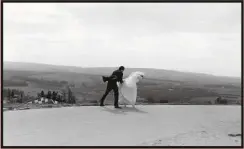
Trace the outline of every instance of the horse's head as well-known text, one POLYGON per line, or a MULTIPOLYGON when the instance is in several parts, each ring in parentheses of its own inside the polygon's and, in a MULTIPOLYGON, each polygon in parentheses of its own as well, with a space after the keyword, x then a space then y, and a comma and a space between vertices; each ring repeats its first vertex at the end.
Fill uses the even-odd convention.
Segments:
POLYGON ((136 71, 138 72, 132 72, 129 77, 133 78, 131 79, 133 80, 137 83, 142 79, 144 78, 145 74, 142 72, 136 71))

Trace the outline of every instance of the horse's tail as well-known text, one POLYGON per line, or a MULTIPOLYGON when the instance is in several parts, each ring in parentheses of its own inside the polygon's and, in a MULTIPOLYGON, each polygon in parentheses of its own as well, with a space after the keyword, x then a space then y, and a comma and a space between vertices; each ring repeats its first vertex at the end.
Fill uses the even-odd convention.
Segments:
POLYGON ((109 77, 102 76, 103 82, 107 82, 109 79, 109 77))

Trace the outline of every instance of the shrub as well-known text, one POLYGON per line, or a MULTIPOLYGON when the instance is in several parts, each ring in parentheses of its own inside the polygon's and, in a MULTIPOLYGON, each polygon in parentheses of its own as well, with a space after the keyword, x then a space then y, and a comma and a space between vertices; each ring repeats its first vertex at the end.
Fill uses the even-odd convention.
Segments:
POLYGON ((155 102, 154 98, 150 97, 147 97, 147 101, 150 103, 155 103, 155 102))
POLYGON ((161 103, 168 103, 169 101, 165 99, 161 99, 160 102, 161 103))

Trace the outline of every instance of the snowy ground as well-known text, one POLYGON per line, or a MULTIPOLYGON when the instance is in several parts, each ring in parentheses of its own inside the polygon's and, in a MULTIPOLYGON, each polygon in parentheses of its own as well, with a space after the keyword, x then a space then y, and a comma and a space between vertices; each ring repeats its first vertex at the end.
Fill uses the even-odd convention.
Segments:
POLYGON ((138 146, 149 146, 153 145, 166 146, 179 146, 183 145, 188 146, 241 146, 241 136, 232 137, 227 135, 232 134, 241 134, 241 106, 222 106, 178 105, 147 105, 145 106, 137 106, 138 110, 134 110, 130 107, 118 110, 110 106, 104 107, 87 106, 81 107, 71 107, 47 109, 41 109, 17 111, 7 111, 3 113, 4 118, 3 143, 4 146, 52 146, 138 146))

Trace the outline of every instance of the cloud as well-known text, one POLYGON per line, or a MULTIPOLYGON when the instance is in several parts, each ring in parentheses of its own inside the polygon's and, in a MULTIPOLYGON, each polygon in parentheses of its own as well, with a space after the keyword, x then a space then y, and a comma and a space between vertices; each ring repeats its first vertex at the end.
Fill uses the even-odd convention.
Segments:
POLYGON ((54 64, 84 66, 110 66, 125 65, 131 67, 143 67, 184 70, 185 71, 202 72, 220 75, 232 75, 240 76, 241 52, 241 4, 237 3, 39 3, 4 3, 4 60, 37 62, 54 64))

